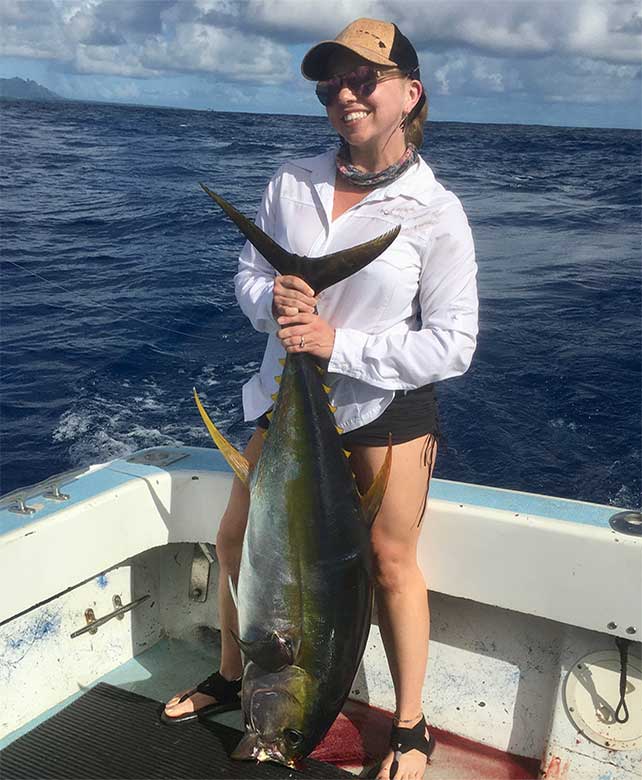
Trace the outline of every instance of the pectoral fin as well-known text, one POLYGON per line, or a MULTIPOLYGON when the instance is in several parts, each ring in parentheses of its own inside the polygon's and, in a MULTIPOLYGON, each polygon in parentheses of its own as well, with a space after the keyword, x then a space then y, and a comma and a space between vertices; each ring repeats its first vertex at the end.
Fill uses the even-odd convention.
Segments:
POLYGON ((197 407, 204 422, 217 447, 237 476, 246 486, 249 486, 249 476, 251 465, 247 459, 232 446, 218 430, 203 407, 195 388, 193 391, 197 407))
POLYGON ((228 575, 228 585, 230 594, 232 598, 234 604, 238 611, 238 597, 236 588, 232 579, 231 575, 228 575))
POLYGON ((391 438, 389 435, 389 441, 386 455, 383 463, 378 473, 367 492, 361 499, 361 504, 365 520, 368 526, 372 526, 382 504, 390 473, 392 457, 392 447, 391 438))
POLYGON ((294 663, 298 650, 293 641, 277 632, 273 632, 264 639, 248 642, 241 639, 232 632, 234 638, 242 652, 250 659, 267 672, 277 672, 294 663))

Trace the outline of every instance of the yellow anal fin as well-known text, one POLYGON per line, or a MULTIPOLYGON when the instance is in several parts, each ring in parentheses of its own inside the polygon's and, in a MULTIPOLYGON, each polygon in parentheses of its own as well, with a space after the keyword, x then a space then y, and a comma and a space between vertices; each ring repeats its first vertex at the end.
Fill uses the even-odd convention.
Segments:
POLYGON ((391 469, 392 455, 392 438, 389 434, 389 441, 386 455, 383 463, 378 473, 367 492, 361 499, 361 504, 367 526, 371 526, 377 516, 383 500, 391 469))
POLYGON ((199 397, 195 388, 193 391, 195 401, 200 414, 209 432, 217 447, 239 479, 247 486, 249 485, 249 475, 251 466, 248 460, 232 446, 222 434, 218 430, 203 407, 199 397))

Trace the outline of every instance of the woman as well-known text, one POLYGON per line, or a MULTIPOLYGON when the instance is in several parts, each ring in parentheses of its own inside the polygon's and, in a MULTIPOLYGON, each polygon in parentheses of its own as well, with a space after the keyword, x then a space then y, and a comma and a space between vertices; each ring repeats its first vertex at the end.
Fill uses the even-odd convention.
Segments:
MULTIPOLYGON (((392 470, 385 498, 372 532, 378 617, 397 702, 390 746, 376 777, 387 780, 396 757, 398 780, 421 776, 433 746, 422 711, 422 692, 428 652, 429 615, 426 585, 415 558, 429 482, 436 457, 438 427, 433 383, 466 372, 475 348, 477 328, 476 268, 471 234, 459 200, 440 185, 415 149, 421 145, 427 108, 415 50, 394 24, 359 18, 337 36, 312 48, 302 61, 303 76, 317 82, 317 94, 341 140, 340 150, 284 164, 267 187, 256 223, 285 248, 300 255, 321 256, 369 240, 400 223, 403 229, 391 247, 367 268, 315 297, 314 291, 296 277, 278 276, 249 243, 242 250, 236 282, 237 300, 256 329, 270 334, 260 372, 242 389, 245 417, 259 423, 244 452, 250 462, 258 461, 279 369, 278 359, 286 352, 306 352, 328 363, 326 381, 360 489, 367 488, 384 460, 389 432, 393 441, 392 470)), ((238 630, 235 610, 227 585, 228 576, 237 577, 248 509, 248 492, 236 478, 216 541, 220 570, 219 604, 222 648, 220 670, 200 685, 173 698, 165 707, 165 722, 183 722, 204 713, 238 706, 242 659, 228 629, 238 630)))

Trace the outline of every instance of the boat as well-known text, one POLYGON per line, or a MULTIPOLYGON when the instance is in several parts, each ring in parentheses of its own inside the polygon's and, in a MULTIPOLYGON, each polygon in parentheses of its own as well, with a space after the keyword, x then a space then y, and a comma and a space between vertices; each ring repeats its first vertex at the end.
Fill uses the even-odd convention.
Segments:
MULTIPOLYGON (((199 721, 192 726, 166 726, 157 721, 157 704, 216 670, 218 646, 216 532, 229 495, 233 475, 218 450, 195 447, 155 447, 104 463, 62 474, 0 498, 0 678, 3 690, 0 723, 1 777, 143 777, 121 763, 153 760, 153 777, 178 777, 170 759, 183 746, 194 759, 215 739, 239 738, 244 723, 238 710, 213 717, 218 733, 199 721), (74 748, 81 753, 85 774, 55 774, 53 767, 74 748), (121 724, 119 708, 135 707, 137 729, 121 724), (101 717, 98 702, 111 706, 109 719, 90 728, 88 713, 101 717), (139 727, 152 730, 159 742, 151 749, 137 737, 139 727)), ((642 775, 642 515, 635 510, 433 478, 418 553, 430 592, 431 638, 423 707, 438 743, 426 775, 431 780, 517 778, 584 780, 632 780, 642 775)), ((394 698, 375 613, 365 654, 344 710, 311 758, 314 777, 367 776, 386 745, 394 698)), ((193 769, 192 777, 256 777, 254 765, 243 764, 243 770, 193 769)), ((297 777, 295 770, 266 764, 259 767, 266 777, 297 777)))

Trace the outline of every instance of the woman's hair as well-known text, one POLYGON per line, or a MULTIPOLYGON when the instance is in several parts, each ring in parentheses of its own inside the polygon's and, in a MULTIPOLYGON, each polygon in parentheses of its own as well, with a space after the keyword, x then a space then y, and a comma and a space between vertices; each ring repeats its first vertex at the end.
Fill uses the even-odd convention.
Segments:
POLYGON ((426 93, 426 99, 424 104, 418 114, 404 127, 404 137, 406 145, 412 143, 419 151, 422 147, 424 138, 424 126, 428 113, 428 97, 426 93))

